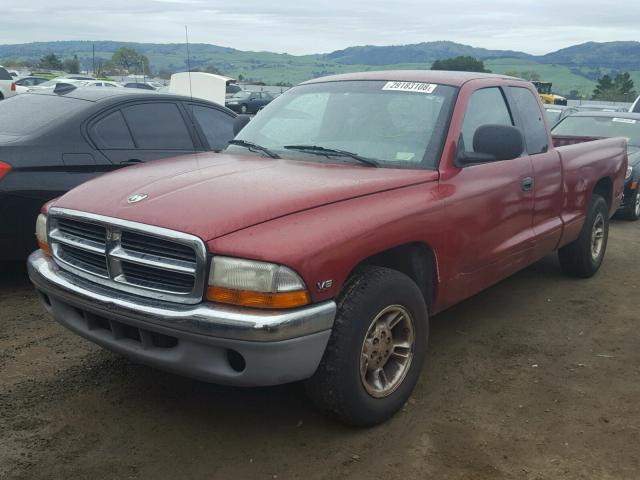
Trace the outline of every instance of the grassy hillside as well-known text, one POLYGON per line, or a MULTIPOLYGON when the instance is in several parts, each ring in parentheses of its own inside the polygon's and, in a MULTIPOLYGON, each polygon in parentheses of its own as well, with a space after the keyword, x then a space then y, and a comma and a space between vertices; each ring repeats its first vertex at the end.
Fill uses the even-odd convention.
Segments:
POLYGON ((507 50, 491 50, 469 46, 448 41, 437 41, 408 45, 378 46, 361 46, 351 47, 325 55, 326 58, 342 64, 352 64, 385 65, 399 63, 421 63, 432 62, 439 59, 451 58, 459 56, 470 56, 482 60, 493 58, 509 57, 518 58, 531 58, 532 56, 526 53, 507 50))
MULTIPOLYGON (((353 47, 327 54, 305 55, 300 56, 267 52, 244 51, 207 44, 190 44, 191 68, 202 69, 211 66, 228 75, 237 78, 241 75, 245 78, 263 81, 270 84, 283 82, 295 84, 319 76, 358 71, 400 69, 429 69, 432 60, 467 54, 484 59, 486 67, 497 73, 531 71, 537 72, 543 80, 553 82, 555 92, 567 95, 573 89, 586 96, 591 94, 595 85, 595 79, 605 73, 630 70, 638 91, 640 88, 640 42, 587 43, 537 57, 520 52, 480 49, 451 42, 430 42, 412 45, 381 47, 373 46, 353 47)), ((62 41, 33 43, 17 45, 0 45, 0 64, 10 59, 36 64, 42 56, 52 52, 63 58, 78 56, 84 70, 90 69, 92 64, 92 45, 98 58, 110 59, 114 51, 123 46, 131 47, 146 55, 154 72, 186 71, 186 47, 182 44, 155 44, 103 41, 62 41)))
POLYGON ((537 62, 519 59, 512 59, 506 58, 501 59, 485 61, 485 66, 493 72, 498 73, 504 73, 512 71, 533 71, 537 73, 542 81, 548 81, 553 83, 553 90, 562 94, 566 94, 575 89, 583 95, 590 95, 595 87, 596 82, 585 77, 573 73, 568 67, 557 65, 541 64, 537 62))

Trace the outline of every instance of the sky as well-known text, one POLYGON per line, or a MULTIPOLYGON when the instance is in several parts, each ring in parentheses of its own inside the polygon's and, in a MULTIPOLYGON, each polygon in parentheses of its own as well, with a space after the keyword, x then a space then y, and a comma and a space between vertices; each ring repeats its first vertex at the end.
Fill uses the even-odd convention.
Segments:
POLYGON ((596 0, 454 0, 447 2, 408 0, 325 0, 320 2, 281 0, 84 0, 76 2, 67 0, 0 0, 0 44, 25 43, 37 41, 68 40, 111 40, 133 42, 184 43, 184 26, 188 25, 190 42, 214 44, 244 50, 283 52, 294 54, 325 53, 355 45, 398 45, 441 40, 448 40, 483 48, 518 50, 533 54, 542 54, 588 41, 640 40, 640 0, 617 0, 615 4, 596 0))

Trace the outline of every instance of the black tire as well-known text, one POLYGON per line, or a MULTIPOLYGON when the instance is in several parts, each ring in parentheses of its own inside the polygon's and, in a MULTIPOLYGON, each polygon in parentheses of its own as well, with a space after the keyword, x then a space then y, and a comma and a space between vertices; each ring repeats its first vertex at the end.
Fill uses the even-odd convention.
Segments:
MULTIPOLYGON (((411 394, 419 377, 428 345, 428 313, 424 298, 418 286, 407 276, 397 271, 386 268, 368 266, 360 269, 349 278, 338 301, 338 310, 330 340, 317 371, 306 383, 307 393, 320 409, 334 416, 343 423, 360 427, 374 426, 388 419, 401 409, 411 394), (381 398, 376 398, 367 391, 360 372, 363 344, 374 319, 387 308, 403 308, 413 320, 413 355, 395 389, 381 398)), ((408 331, 402 328, 401 333, 408 331)))
POLYGON ((246 114, 248 113, 248 109, 247 105, 243 104, 243 106, 242 104, 240 110, 242 114, 246 114))
POLYGON ((594 194, 592 197, 588 206, 586 218, 578 239, 571 243, 559 249, 558 255, 561 267, 566 274, 581 278, 588 278, 592 276, 597 272, 601 265, 605 255, 608 237, 609 219, 609 209, 607 203, 601 196, 594 194), (602 243, 596 255, 592 249, 594 233, 594 227, 596 222, 602 226, 602 243))
POLYGON ((631 204, 627 210, 623 212, 623 217, 628 220, 633 221, 637 221, 640 217, 640 188, 637 188, 635 191, 631 201, 631 204))

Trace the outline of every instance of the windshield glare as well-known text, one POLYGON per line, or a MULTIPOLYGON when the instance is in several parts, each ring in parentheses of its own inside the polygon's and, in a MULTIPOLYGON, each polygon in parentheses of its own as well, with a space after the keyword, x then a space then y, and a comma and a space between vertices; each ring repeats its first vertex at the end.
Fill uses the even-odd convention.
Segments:
POLYGON ((640 122, 636 119, 594 116, 594 117, 571 116, 566 118, 553 128, 552 133, 556 135, 584 136, 591 137, 622 137, 626 138, 629 145, 636 146, 640 146, 640 122))
MULTIPOLYGON (((277 153, 284 158, 310 159, 329 162, 344 161, 343 158, 317 156, 311 159, 309 154, 283 148, 292 145, 311 145, 351 152, 377 161, 382 166, 392 168, 436 168, 457 89, 449 86, 438 85, 429 93, 421 91, 384 90, 385 84, 397 82, 375 81, 342 81, 302 85, 291 89, 274 100, 242 130, 236 138, 261 145, 277 153)), ((240 151, 241 147, 231 145, 229 151, 240 151)))

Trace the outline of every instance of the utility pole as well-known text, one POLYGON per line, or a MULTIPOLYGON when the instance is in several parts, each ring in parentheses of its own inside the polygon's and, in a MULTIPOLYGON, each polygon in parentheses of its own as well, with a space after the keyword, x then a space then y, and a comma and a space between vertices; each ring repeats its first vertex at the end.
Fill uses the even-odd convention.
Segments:
POLYGON ((92 74, 94 77, 96 73, 95 56, 95 44, 92 44, 92 74))

